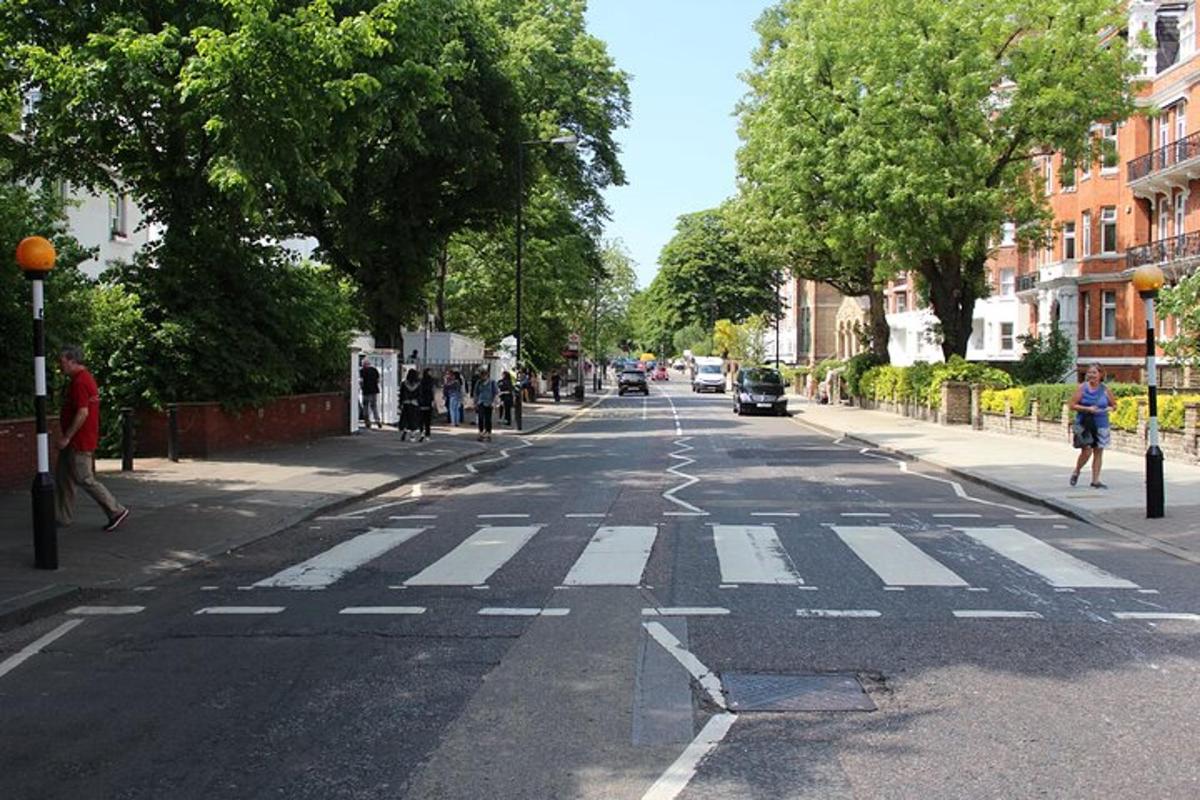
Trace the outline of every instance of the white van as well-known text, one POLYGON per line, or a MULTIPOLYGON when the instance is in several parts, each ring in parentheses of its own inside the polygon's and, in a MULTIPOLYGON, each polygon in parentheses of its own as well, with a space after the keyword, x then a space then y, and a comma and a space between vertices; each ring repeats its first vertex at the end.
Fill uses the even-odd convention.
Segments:
POLYGON ((692 392, 713 391, 724 393, 726 385, 723 359, 716 357, 699 356, 694 358, 694 371, 692 379, 692 392))

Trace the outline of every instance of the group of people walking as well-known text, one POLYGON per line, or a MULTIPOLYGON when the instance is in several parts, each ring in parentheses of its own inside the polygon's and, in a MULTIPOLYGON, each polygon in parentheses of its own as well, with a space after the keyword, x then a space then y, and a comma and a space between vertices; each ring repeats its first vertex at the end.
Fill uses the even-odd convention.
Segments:
MULTIPOLYGON (((469 384, 458 369, 445 369, 440 380, 440 387, 448 425, 456 427, 464 423, 468 398, 476 414, 479 441, 491 441, 493 433, 493 419, 497 409, 500 413, 500 421, 506 425, 512 425, 514 401, 517 385, 510 372, 504 371, 498 381, 492 378, 487 367, 481 367, 470 375, 469 384)), ((430 437, 439 381, 427 367, 420 373, 415 369, 409 369, 399 387, 399 427, 402 440, 424 441, 430 437)), ((378 403, 380 375, 376 367, 364 360, 360 372, 360 384, 363 396, 363 415, 369 428, 373 416, 378 427, 383 428, 378 403)))

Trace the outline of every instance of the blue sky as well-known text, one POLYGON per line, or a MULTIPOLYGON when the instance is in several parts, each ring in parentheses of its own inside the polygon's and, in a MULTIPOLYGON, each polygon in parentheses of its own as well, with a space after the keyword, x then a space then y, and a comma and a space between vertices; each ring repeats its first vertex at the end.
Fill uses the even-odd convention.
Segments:
POLYGON ((737 76, 750 66, 750 54, 757 41, 751 25, 771 3, 766 0, 590 0, 588 14, 590 32, 605 41, 618 66, 631 74, 632 122, 619 136, 628 185, 608 190, 606 197, 613 212, 605 236, 622 240, 637 264, 639 284, 645 287, 656 273, 659 252, 673 234, 678 215, 716 206, 735 192, 735 154, 739 143, 734 108, 746 87, 737 76))

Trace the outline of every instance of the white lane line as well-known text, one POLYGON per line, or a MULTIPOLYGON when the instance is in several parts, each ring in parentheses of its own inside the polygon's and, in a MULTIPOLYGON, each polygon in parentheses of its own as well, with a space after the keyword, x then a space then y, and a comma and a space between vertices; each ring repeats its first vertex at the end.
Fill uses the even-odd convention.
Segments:
POLYGON ((1137 589, 1137 584, 1115 576, 1087 562, 1081 560, 1015 528, 961 528, 963 532, 971 538, 1002 556, 1037 574, 1053 586, 1075 588, 1110 588, 1137 589))
POLYGON ((421 615, 426 612, 426 608, 419 606, 363 606, 359 607, 347 607, 340 610, 338 615, 421 615))
POLYGON ((152 586, 140 586, 133 589, 134 592, 144 593, 147 592, 152 592, 156 591, 158 587, 152 586))
POLYGON ((663 396, 667 399, 670 407, 675 427, 675 434, 678 438, 683 435, 683 430, 680 418, 671 396, 669 393, 663 392, 663 396))
POLYGON ((701 481, 698 477, 683 472, 678 468, 694 463, 695 460, 683 454, 694 449, 691 445, 685 443, 693 437, 681 437, 672 443, 680 448, 667 456, 683 462, 668 468, 666 472, 682 478, 684 482, 662 493, 662 497, 694 513, 706 513, 701 508, 674 497, 676 493, 701 481))
POLYGON ((561 585, 572 586, 635 586, 639 585, 658 533, 656 526, 603 526, 598 529, 571 568, 561 585))
POLYGON ((145 606, 78 606, 68 610, 68 614, 80 616, 124 615, 138 614, 145 610, 145 606))
POLYGON ((793 518, 801 516, 799 512, 751 512, 750 517, 778 517, 793 518))
POLYGON ((729 609, 721 607, 658 607, 654 608, 642 608, 642 616, 721 616, 730 614, 729 609))
POLYGON ((846 545, 850 547, 858 558, 880 577, 886 586, 967 586, 968 583, 889 527, 877 526, 836 526, 832 528, 846 545))
POLYGON ((839 516, 850 518, 866 518, 889 517, 892 515, 888 512, 843 512, 839 516))
POLYGON ((698 511, 686 511, 682 512, 678 511, 664 511, 663 516, 690 517, 710 516, 708 512, 698 511))
POLYGON ((543 616, 550 617, 560 617, 569 615, 571 609, 563 608, 511 607, 486 607, 479 610, 478 616, 527 617, 543 616))
POLYGON ((674 800, 686 787, 695 774, 701 762, 722 741, 737 718, 733 713, 720 713, 712 716, 694 740, 642 796, 642 800, 674 800))
POLYGON ((266 615, 282 613, 286 607, 278 606, 214 606, 199 609, 193 613, 196 615, 255 615, 264 614, 266 615))
POLYGON ((475 516, 480 519, 528 519, 531 514, 523 513, 494 513, 492 514, 479 514, 475 516))
POLYGON ((607 512, 600 512, 596 513, 565 513, 564 518, 575 519, 598 518, 602 519, 608 516, 607 512))
POLYGON ((398 515, 394 516, 389 516, 389 520, 398 521, 432 520, 435 520, 439 517, 436 515, 398 515))
POLYGON ((783 584, 798 585, 804 583, 779 539, 772 525, 713 525, 713 535, 721 572, 721 582, 727 584, 783 584))
POLYGON ((647 633, 687 670, 692 677, 704 690, 712 702, 723 711, 728 709, 720 679, 711 671, 693 654, 659 621, 644 622, 643 626, 647 633))
POLYGON ((1045 619, 1039 612, 1031 611, 992 610, 952 610, 953 617, 964 619, 1045 619))
POLYGON ((336 582, 349 572, 379 557, 422 532, 426 528, 376 528, 337 545, 309 559, 253 584, 258 588, 322 589, 336 582))
POLYGON ((1156 589, 1138 589, 1136 593, 1143 594, 1149 594, 1156 595, 1160 593, 1160 591, 1156 589))
POLYGON ((200 587, 200 591, 216 591, 220 589, 220 587, 215 585, 205 585, 200 587))
POLYGON ((878 618, 882 616, 881 612, 877 610, 865 609, 797 609, 796 616, 806 618, 878 618))
POLYGON ((1169 620, 1192 621, 1200 622, 1200 614, 1192 613, 1170 612, 1113 612, 1114 619, 1123 620, 1169 620))
POLYGON ((81 618, 65 622, 0 663, 0 677, 4 676, 33 656, 39 653, 46 647, 84 622, 81 618))
POLYGON ((934 513, 931 518, 940 519, 948 519, 969 518, 973 519, 982 517, 982 515, 977 513, 934 513))
POLYGON ((407 586, 483 586, 491 576, 514 556, 544 526, 540 525, 522 526, 486 526, 481 528, 440 559, 403 583, 407 586))

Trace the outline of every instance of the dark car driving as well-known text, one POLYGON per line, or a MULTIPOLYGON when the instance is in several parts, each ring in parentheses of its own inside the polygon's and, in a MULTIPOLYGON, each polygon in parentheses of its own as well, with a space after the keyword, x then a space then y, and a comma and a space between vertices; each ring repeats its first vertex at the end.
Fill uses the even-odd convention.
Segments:
POLYGON ((783 416, 787 414, 787 403, 783 383, 779 373, 775 369, 761 368, 746 368, 738 372, 733 393, 734 413, 738 415, 757 412, 766 413, 783 416))
POLYGON ((618 379, 618 394, 623 395, 628 392, 640 392, 648 396, 649 392, 645 372, 639 369, 626 369, 621 372, 618 379))

